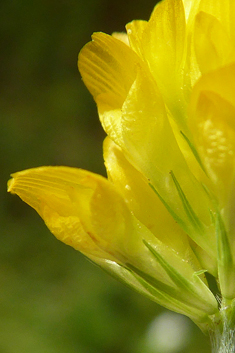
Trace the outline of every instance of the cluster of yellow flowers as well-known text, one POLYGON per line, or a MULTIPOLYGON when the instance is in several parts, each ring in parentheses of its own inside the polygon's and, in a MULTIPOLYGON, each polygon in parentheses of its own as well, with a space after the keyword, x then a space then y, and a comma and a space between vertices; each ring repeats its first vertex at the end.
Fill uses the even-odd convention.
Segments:
POLYGON ((126 26, 127 34, 113 34, 95 33, 91 41, 80 51, 78 64, 83 80, 96 101, 101 124, 108 135, 104 142, 104 156, 108 179, 87 171, 66 167, 41 167, 13 174, 9 184, 9 191, 17 194, 37 211, 53 234, 62 241, 80 251, 100 266, 148 297, 166 307, 189 316, 204 330, 219 314, 218 303, 207 284, 205 272, 211 273, 218 282, 223 304, 233 310, 233 300, 235 296, 235 226, 234 222, 235 192, 235 0, 165 0, 156 5, 149 21, 133 21, 126 26))

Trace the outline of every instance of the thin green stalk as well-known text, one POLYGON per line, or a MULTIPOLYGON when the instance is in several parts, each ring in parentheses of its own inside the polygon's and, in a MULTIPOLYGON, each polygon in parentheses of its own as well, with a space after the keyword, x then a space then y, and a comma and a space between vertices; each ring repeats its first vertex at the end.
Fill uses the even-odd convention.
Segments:
POLYGON ((220 316, 220 320, 214 323, 214 329, 211 333, 212 353, 235 353, 235 307, 234 302, 225 300, 223 300, 221 305, 220 316))

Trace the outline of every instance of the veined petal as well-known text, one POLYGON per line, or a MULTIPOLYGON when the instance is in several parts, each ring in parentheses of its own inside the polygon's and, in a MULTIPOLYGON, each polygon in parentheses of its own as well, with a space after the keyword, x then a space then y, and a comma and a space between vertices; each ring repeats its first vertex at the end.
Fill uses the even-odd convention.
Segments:
POLYGON ((79 54, 78 63, 78 67, 81 73, 84 82, 96 101, 98 107, 99 115, 102 124, 105 131, 114 139, 118 137, 120 139, 120 130, 121 108, 131 86, 135 80, 140 60, 133 50, 132 50, 125 44, 119 40, 103 33, 95 33, 92 37, 92 41, 85 45, 79 54))
POLYGON ((131 216, 121 196, 115 191, 113 186, 104 178, 80 169, 65 167, 40 167, 13 174, 9 184, 9 191, 17 194, 27 203, 36 210, 43 219, 53 234, 62 241, 85 253, 110 259, 111 260, 115 259, 115 252, 118 257, 118 243, 122 241, 125 236, 126 232, 129 233, 128 227, 131 227, 131 216))
POLYGON ((121 41, 113 37, 103 33, 95 33, 92 37, 92 41, 85 45, 79 54, 78 65, 80 71, 84 82, 94 98, 100 111, 106 110, 109 106, 109 110, 120 109, 132 84, 135 79, 138 59, 137 55, 125 44, 121 41))
POLYGON ((151 243, 154 239, 151 233, 132 216, 123 198, 111 183, 106 179, 98 175, 80 169, 67 167, 39 167, 12 174, 13 179, 9 181, 9 191, 16 194, 37 211, 53 234, 60 240, 83 252, 88 256, 94 256, 125 263, 129 262, 134 266, 139 266, 150 275, 157 276, 159 280, 172 285, 171 281, 157 262, 149 260, 149 252, 143 243, 143 239, 151 243))

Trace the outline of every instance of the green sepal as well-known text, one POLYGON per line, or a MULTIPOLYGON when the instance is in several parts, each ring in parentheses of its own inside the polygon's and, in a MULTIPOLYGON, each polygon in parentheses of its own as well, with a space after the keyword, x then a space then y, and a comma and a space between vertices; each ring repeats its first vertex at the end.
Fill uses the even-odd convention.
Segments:
POLYGON ((210 326, 211 316, 207 314, 204 310, 200 310, 190 305, 186 304, 184 300, 179 300, 175 298, 170 294, 161 290, 173 289, 176 294, 176 289, 164 284, 147 274, 133 266, 128 264, 125 265, 107 260, 99 258, 89 256, 88 259, 101 268, 110 275, 128 287, 134 290, 143 295, 147 298, 166 308, 187 316, 199 326, 201 330, 206 332, 210 326))
POLYGON ((166 208, 176 222, 184 229, 186 228, 186 226, 184 222, 173 210, 160 194, 158 192, 154 186, 150 183, 149 184, 149 185, 159 198, 166 208))
POLYGON ((169 286, 161 282, 130 264, 127 264, 127 268, 131 270, 132 273, 142 286, 155 298, 154 300, 159 304, 169 309, 188 316, 198 321, 204 321, 207 315, 204 310, 201 310, 191 305, 190 301, 188 305, 182 297, 177 289, 169 286))
MULTIPOLYGON (((146 286, 143 286, 132 270, 126 266, 122 264, 108 260, 89 256, 88 259, 90 261, 95 265, 99 267, 108 274, 126 286, 132 289, 151 300, 156 302, 156 301, 161 305, 165 305, 162 303, 158 302, 155 296, 153 296, 151 292, 147 290, 146 286)), ((174 310, 173 307, 172 310, 174 310)))
POLYGON ((167 261, 160 255, 160 253, 144 240, 143 241, 145 245, 156 259, 158 262, 166 272, 176 286, 176 290, 171 287, 171 292, 169 293, 178 299, 183 301, 200 310, 204 310, 207 312, 214 313, 216 307, 214 297, 208 288, 200 278, 198 272, 193 272, 191 280, 185 277, 180 273, 167 261))
POLYGON ((173 297, 170 293, 174 291, 177 297, 176 289, 169 286, 163 283, 149 275, 140 270, 134 266, 130 264, 122 265, 122 264, 103 259, 93 258, 88 258, 93 264, 97 265, 101 268, 107 273, 120 282, 132 289, 140 293, 149 299, 169 309, 185 315, 190 316, 194 318, 194 320, 201 321, 205 320, 205 313, 202 311, 196 309, 173 297))

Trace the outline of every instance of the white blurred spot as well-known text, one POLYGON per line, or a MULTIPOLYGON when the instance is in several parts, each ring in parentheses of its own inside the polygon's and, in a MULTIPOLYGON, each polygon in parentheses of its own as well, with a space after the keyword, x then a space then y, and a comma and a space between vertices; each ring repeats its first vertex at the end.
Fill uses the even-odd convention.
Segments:
POLYGON ((132 188, 128 185, 125 185, 125 187, 129 192, 131 189, 132 188))
POLYGON ((189 344, 191 333, 191 328, 192 328, 190 320, 182 315, 171 312, 164 312, 155 318, 150 324, 146 334, 146 342, 149 349, 154 352, 167 353, 176 353, 181 351, 189 344))

